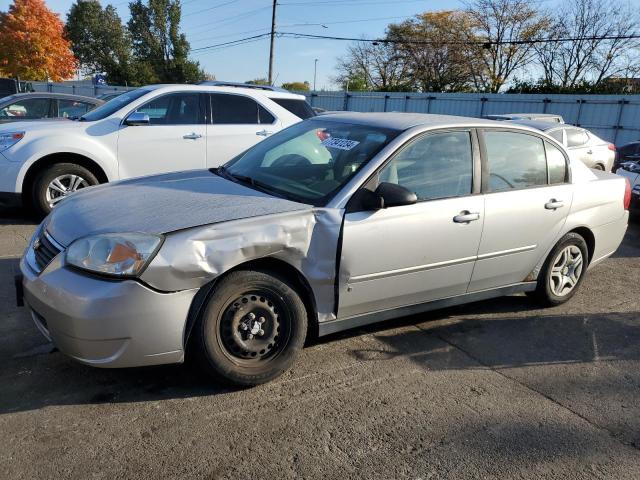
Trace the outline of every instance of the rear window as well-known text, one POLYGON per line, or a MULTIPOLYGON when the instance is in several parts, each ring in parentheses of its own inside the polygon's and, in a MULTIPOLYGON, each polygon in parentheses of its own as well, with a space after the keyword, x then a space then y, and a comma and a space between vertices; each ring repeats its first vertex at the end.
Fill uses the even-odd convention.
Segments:
POLYGON ((271 98, 272 102, 273 101, 293 114, 304 120, 305 119, 312 117, 316 115, 310 105, 304 100, 293 99, 279 98, 271 98))

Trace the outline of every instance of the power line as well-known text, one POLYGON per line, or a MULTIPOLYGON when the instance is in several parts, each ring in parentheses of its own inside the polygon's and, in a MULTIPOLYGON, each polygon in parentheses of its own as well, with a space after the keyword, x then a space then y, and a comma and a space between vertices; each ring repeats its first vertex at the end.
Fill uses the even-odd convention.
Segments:
POLYGON ((216 44, 203 47, 197 48, 191 50, 192 52, 196 52, 213 49, 224 46, 234 46, 239 43, 248 40, 259 39, 268 37, 272 36, 270 32, 260 34, 235 40, 216 44))
POLYGON ((210 50, 195 52, 191 52, 195 55, 199 55, 206 54, 220 50, 237 46, 254 43, 262 40, 266 40, 268 38, 268 34, 266 36, 258 38, 247 40, 242 41, 238 41, 232 44, 209 49, 210 50))
POLYGON ((370 43, 432 45, 479 45, 485 47, 489 47, 493 45, 521 45, 543 43, 556 43, 580 41, 614 40, 635 39, 640 39, 640 34, 595 36, 581 37, 549 38, 543 38, 524 40, 501 40, 503 41, 491 40, 459 41, 446 41, 448 42, 408 39, 398 39, 380 38, 376 39, 319 35, 290 32, 278 32, 279 36, 290 38, 320 39, 342 41, 353 41, 370 43))
POLYGON ((201 27, 205 27, 207 28, 213 25, 230 24, 248 17, 271 8, 271 6, 267 6, 243 12, 239 14, 211 22, 195 25, 191 29, 192 31, 201 27))
POLYGON ((187 13, 182 15, 182 17, 190 16, 192 15, 201 13, 220 8, 227 5, 233 4, 238 2, 240 0, 230 0, 225 2, 209 7, 196 11, 187 13))
MULTIPOLYGON (((390 3, 389 0, 380 0, 376 1, 368 0, 364 0, 360 2, 356 2, 353 0, 351 0, 351 5, 345 5, 345 0, 326 0, 322 1, 302 2, 293 2, 279 3, 279 5, 284 6, 314 6, 320 4, 340 4, 343 6, 377 5, 382 4, 388 5, 390 3)), ((425 0, 395 0, 392 4, 405 3, 414 3, 418 2, 427 3, 425 0)))
MULTIPOLYGON (((640 34, 636 34, 613 36, 568 37, 564 38, 543 38, 527 40, 499 41, 461 41, 445 42, 427 41, 412 39, 374 39, 318 35, 289 32, 274 32, 278 37, 302 39, 320 39, 340 41, 352 41, 374 43, 405 44, 432 45, 450 44, 457 45, 477 45, 482 46, 514 44, 524 44, 547 43, 577 41, 602 40, 640 39, 640 34)), ((203 51, 225 47, 236 46, 247 40, 255 40, 270 37, 271 33, 267 32, 262 34, 242 38, 230 41, 192 49, 192 51, 203 51)))
POLYGON ((339 24, 362 23, 376 21, 384 20, 401 19, 408 19, 413 17, 416 15, 412 15, 406 16, 400 16, 382 17, 362 19, 352 20, 337 21, 325 22, 319 21, 315 23, 299 23, 295 24, 281 25, 281 27, 286 27, 309 26, 318 26, 339 24))

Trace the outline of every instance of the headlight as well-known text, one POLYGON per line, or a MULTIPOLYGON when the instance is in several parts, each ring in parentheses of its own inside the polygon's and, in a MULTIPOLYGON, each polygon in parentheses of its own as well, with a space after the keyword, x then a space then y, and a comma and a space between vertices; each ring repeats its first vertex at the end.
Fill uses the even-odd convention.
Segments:
POLYGON ((81 238, 73 242, 68 249, 66 255, 66 262, 82 269, 98 273, 119 276, 139 276, 157 251, 162 241, 162 237, 155 235, 136 233, 124 233, 122 234, 104 234, 81 238))
POLYGON ((25 132, 7 132, 5 133, 0 133, 0 152, 4 151, 14 145, 18 142, 23 138, 24 138, 25 132))

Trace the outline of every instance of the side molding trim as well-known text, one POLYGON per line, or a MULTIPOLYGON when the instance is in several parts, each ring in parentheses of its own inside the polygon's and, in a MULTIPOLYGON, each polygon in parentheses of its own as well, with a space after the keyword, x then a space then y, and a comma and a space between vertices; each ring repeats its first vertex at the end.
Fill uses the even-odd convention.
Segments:
POLYGON ((405 306, 383 311, 373 312, 346 318, 319 323, 319 336, 323 336, 342 331, 395 318, 412 315, 434 310, 513 294, 523 292, 532 291, 536 290, 537 282, 523 282, 498 288, 480 291, 452 297, 448 297, 430 302, 405 306))

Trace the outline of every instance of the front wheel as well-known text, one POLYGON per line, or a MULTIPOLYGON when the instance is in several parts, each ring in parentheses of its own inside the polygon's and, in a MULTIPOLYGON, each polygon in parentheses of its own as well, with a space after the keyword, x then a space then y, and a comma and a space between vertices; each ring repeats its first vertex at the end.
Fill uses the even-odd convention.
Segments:
POLYGON ((99 183, 98 179, 87 169, 79 165, 70 163, 59 163, 49 167, 38 174, 35 180, 32 191, 32 203, 34 208, 38 214, 43 216, 48 214, 60 201, 79 190, 99 183))
POLYGON ((576 233, 568 233, 559 241, 549 255, 538 278, 538 284, 533 296, 542 303, 548 306, 559 305, 569 300, 576 292, 584 277, 588 264, 588 251, 586 243, 583 237, 576 233))
POLYGON ((297 292, 286 280, 268 272, 243 270, 230 273, 216 284, 203 312, 195 325, 193 342, 199 362, 209 374, 227 383, 245 386, 261 384, 276 378, 290 367, 304 344, 307 327, 307 316, 305 306, 297 292))

